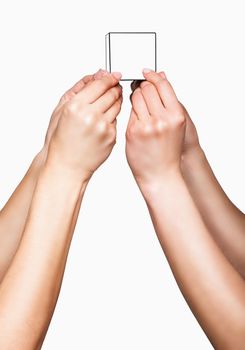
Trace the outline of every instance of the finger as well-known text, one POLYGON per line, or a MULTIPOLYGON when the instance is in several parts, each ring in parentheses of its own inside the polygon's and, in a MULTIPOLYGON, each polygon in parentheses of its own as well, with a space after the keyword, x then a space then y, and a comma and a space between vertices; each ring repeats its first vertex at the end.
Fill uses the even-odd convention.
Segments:
POLYGON ((79 92, 85 85, 86 84, 90 81, 93 80, 94 75, 90 74, 92 75, 87 75, 85 76, 80 80, 66 92, 66 94, 73 93, 75 94, 79 92))
POLYGON ((110 89, 103 95, 93 103, 96 109, 101 110, 99 111, 105 112, 109 109, 122 94, 122 88, 118 83, 118 85, 110 89))
POLYGON ((96 79, 100 79, 104 76, 109 74, 109 72, 105 70, 101 69, 94 75, 95 80, 96 79))
POLYGON ((119 97, 117 101, 104 113, 104 117, 108 122, 113 123, 116 119, 121 110, 122 102, 122 97, 119 97))
POLYGON ((131 111, 130 116, 128 121, 127 130, 131 128, 132 125, 139 122, 139 119, 134 109, 132 107, 131 111))
POLYGON ((167 79, 165 72, 161 71, 160 73, 159 71, 159 75, 164 79, 167 79))
POLYGON ((131 93, 129 97, 132 104, 132 97, 135 90, 139 87, 141 87, 141 83, 145 82, 147 80, 135 80, 130 84, 132 93, 131 93))
POLYGON ((92 103, 94 102, 100 97, 108 90, 114 86, 118 84, 121 77, 121 74, 116 72, 117 73, 112 73, 104 76, 100 79, 92 81, 89 85, 84 87, 84 88, 73 98, 78 100, 83 103, 92 103))
POLYGON ((149 112, 143 96, 140 88, 137 88, 134 92, 132 96, 132 104, 133 108, 139 119, 140 120, 147 120, 150 116, 149 117, 149 112))
POLYGON ((74 96, 80 91, 81 91, 83 87, 94 79, 94 75, 91 74, 84 77, 80 80, 73 86, 68 90, 65 93, 61 98, 59 103, 63 103, 68 101, 69 100, 74 96))
POLYGON ((164 112, 164 106, 160 98, 159 94, 157 90, 153 84, 147 81, 141 84, 141 91, 143 96, 149 112, 151 116, 156 116, 156 117, 160 115, 164 112))
POLYGON ((153 71, 143 70, 143 74, 147 81, 153 83, 158 91, 158 92, 163 103, 166 108, 175 108, 178 104, 178 100, 176 95, 169 81, 165 78, 163 78, 163 74, 160 75, 160 74, 153 71))
POLYGON ((65 102, 69 100, 79 92, 83 89, 82 88, 87 84, 88 86, 93 80, 101 78, 103 75, 108 74, 107 71, 100 69, 94 74, 87 75, 80 80, 72 87, 68 90, 66 92, 62 97, 60 101, 65 102))

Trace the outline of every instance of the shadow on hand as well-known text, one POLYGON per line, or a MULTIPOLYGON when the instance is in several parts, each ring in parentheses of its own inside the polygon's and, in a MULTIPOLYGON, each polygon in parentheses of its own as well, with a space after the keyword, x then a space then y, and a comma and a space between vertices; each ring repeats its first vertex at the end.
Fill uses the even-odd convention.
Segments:
POLYGON ((140 84, 144 81, 146 80, 133 80, 130 86, 131 86, 132 93, 130 95, 130 100, 132 103, 132 98, 133 92, 134 92, 136 88, 140 87, 140 84))

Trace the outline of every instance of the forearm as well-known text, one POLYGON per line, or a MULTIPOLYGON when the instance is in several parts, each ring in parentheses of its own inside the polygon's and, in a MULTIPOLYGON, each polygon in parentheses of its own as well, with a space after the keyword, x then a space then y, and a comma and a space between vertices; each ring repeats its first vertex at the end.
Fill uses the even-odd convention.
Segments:
POLYGON ((179 286, 185 298, 200 324, 216 349, 243 349, 245 338, 245 286, 242 278, 226 259, 213 240, 203 222, 195 206, 181 175, 165 179, 159 184, 152 184, 142 191, 147 203, 157 235, 179 286))
POLYGON ((3 208, 0 213, 0 283, 4 276, 18 247, 23 231, 30 206, 33 194, 40 171, 44 163, 46 155, 45 154, 45 150, 43 150, 35 157, 26 174, 9 199, 3 208))
POLYGON ((182 160, 182 170, 185 181, 196 205, 200 212, 205 223, 213 237, 231 263, 244 278, 245 276, 245 216, 229 199, 221 187, 214 174, 210 166, 204 153, 200 148, 197 149, 185 155, 182 160))
POLYGON ((47 330, 56 303, 60 288, 67 256, 78 212, 77 207, 87 184, 72 178, 71 174, 60 169, 51 169, 45 167, 40 175, 33 198, 32 203, 20 246, 14 259, 0 286, 0 348, 16 349, 15 344, 20 348, 31 349, 39 348, 47 330))

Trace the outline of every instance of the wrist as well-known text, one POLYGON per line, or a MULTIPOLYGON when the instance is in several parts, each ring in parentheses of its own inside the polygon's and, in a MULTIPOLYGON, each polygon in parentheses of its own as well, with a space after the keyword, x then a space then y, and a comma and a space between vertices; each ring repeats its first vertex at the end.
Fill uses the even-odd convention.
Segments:
POLYGON ((183 152, 181 156, 181 171, 184 172, 189 171, 187 170, 191 168, 190 167, 197 163, 202 163, 206 161, 206 157, 204 152, 200 145, 196 145, 198 146, 192 148, 187 151, 183 152))
POLYGON ((172 171, 168 170, 170 171, 164 173, 160 176, 153 178, 152 176, 151 180, 139 183, 138 184, 142 194, 146 201, 150 200, 150 199, 155 197, 158 193, 166 190, 178 183, 183 181, 183 177, 181 172, 180 169, 173 169, 172 171))
POLYGON ((48 156, 43 166, 43 174, 46 174, 57 181, 64 182, 65 184, 80 188, 80 190, 85 189, 89 181, 90 177, 86 174, 82 172, 75 169, 69 167, 60 162, 48 156))
POLYGON ((43 167, 45 163, 46 158, 45 151, 42 149, 41 151, 37 153, 33 159, 33 160, 27 172, 28 176, 29 176, 36 182, 38 179, 40 172, 43 167))

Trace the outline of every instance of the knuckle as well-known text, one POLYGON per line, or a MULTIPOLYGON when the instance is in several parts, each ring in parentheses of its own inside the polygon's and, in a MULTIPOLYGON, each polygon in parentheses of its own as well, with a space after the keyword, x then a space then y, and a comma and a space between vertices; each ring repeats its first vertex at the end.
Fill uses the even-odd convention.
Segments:
POLYGON ((113 88, 109 90, 110 95, 112 99, 113 100, 117 100, 119 97, 119 89, 117 88, 113 88))
POLYGON ((145 138, 148 138, 153 136, 154 134, 154 127, 151 123, 147 123, 141 127, 140 132, 141 136, 145 138))
POLYGON ((183 113, 177 112, 177 113, 173 115, 171 119, 171 123, 173 127, 181 127, 185 124, 186 120, 186 119, 183 113))
POLYGON ((72 101, 68 101, 64 106, 64 110, 63 110, 66 115, 70 115, 77 114, 78 112, 78 106, 77 102, 72 101))
POLYGON ((112 77, 114 76, 110 74, 111 75, 107 75, 103 77, 101 81, 105 84, 103 85, 109 86, 107 87, 114 86, 119 82, 115 79, 117 78, 112 77))
POLYGON ((181 113, 180 115, 179 113, 178 120, 178 124, 182 126, 183 125, 186 123, 186 119, 183 113, 181 113))
POLYGON ((141 89, 144 91, 148 91, 152 89, 153 88, 153 84, 147 81, 147 82, 141 84, 141 89))
POLYGON ((95 116, 93 112, 92 111, 88 111, 84 113, 82 120, 83 120, 83 124, 87 127, 89 127, 94 124, 95 118, 95 116))
POLYGON ((104 120, 99 120, 96 124, 96 131, 98 135, 105 135, 107 130, 107 126, 108 126, 106 121, 104 120))
POLYGON ((156 135, 160 135, 166 131, 168 126, 166 122, 167 121, 161 120, 157 120, 155 123, 154 127, 155 133, 156 135))
POLYGON ((131 125, 127 127, 126 134, 126 138, 129 142, 130 141, 138 134, 138 131, 134 123, 132 124, 131 125))
POLYGON ((79 113, 76 114, 79 120, 83 123, 84 127, 90 127, 94 124, 96 116, 96 112, 92 107, 91 105, 86 105, 88 106, 82 106, 84 107, 80 108, 79 113))

